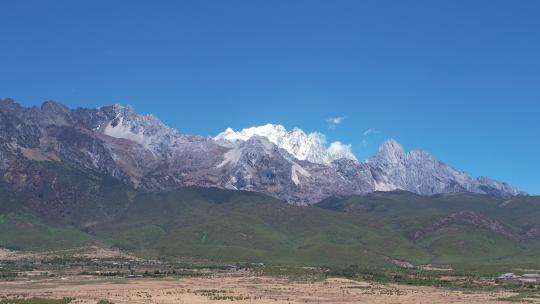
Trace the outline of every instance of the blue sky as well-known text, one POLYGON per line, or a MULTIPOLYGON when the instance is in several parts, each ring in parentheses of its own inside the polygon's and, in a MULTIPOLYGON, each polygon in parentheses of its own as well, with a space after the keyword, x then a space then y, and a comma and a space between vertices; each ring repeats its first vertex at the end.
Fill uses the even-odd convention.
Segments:
POLYGON ((94 107, 118 102, 133 105, 138 112, 155 114, 167 124, 187 133, 214 135, 227 127, 241 128, 270 122, 325 133, 329 141, 351 143, 356 154, 363 160, 373 153, 384 139, 395 138, 408 149, 422 148, 442 160, 475 176, 484 175, 512 183, 531 193, 540 194, 540 126, 540 1, 334 1, 260 0, 238 1, 20 1, 0 1, 0 97, 11 97, 25 105, 35 105, 52 98, 73 107, 94 107), (332 117, 345 117, 331 129, 327 120, 332 117))

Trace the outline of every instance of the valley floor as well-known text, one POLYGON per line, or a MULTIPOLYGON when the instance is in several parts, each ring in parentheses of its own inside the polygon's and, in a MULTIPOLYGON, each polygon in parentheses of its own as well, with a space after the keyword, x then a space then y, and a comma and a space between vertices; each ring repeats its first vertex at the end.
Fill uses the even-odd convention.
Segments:
POLYGON ((171 279, 138 278, 134 279, 116 278, 112 279, 89 276, 76 276, 34 280, 22 280, 0 282, 0 298, 62 298, 67 297, 76 298, 70 303, 94 303, 106 299, 110 301, 101 303, 158 303, 162 304, 173 303, 224 303, 232 301, 236 303, 405 303, 508 303, 503 298, 512 298, 513 293, 505 291, 489 292, 466 292, 433 287, 370 283, 337 278, 311 282, 301 282, 265 276, 255 276, 249 272, 229 274, 217 274, 206 277, 171 279))

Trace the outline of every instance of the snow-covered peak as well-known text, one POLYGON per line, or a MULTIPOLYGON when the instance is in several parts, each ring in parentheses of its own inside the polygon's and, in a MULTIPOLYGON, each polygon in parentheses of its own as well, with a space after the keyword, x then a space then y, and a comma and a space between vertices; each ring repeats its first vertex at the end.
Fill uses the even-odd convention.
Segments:
POLYGON ((213 139, 221 143, 226 143, 249 140, 252 136, 259 136, 267 138, 270 142, 285 150, 299 160, 306 160, 315 163, 324 164, 328 164, 334 160, 342 158, 357 160, 352 152, 351 145, 344 144, 338 141, 332 143, 327 148, 324 134, 314 132, 307 134, 302 130, 298 128, 288 131, 283 125, 267 124, 262 126, 246 128, 238 131, 228 128, 213 139))
POLYGON ((217 140, 223 140, 231 142, 240 141, 246 141, 254 136, 260 136, 268 138, 269 141, 275 143, 282 137, 286 136, 287 130, 281 125, 267 124, 262 126, 246 128, 240 131, 236 132, 231 128, 227 128, 226 130, 219 134, 214 138, 217 140))

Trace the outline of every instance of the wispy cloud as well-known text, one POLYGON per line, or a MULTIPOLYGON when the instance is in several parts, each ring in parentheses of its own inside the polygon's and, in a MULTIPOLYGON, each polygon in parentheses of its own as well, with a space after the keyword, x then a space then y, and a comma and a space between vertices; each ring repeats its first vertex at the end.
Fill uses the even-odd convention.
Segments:
POLYGON ((373 134, 379 134, 382 132, 374 128, 370 128, 368 129, 363 132, 363 136, 367 136, 373 134))
POLYGON ((362 133, 363 137, 362 135, 361 145, 365 147, 369 145, 370 145, 371 141, 370 139, 371 135, 381 134, 381 131, 375 128, 368 128, 362 133))
POLYGON ((326 120, 326 121, 328 124, 328 128, 330 129, 334 129, 340 124, 341 124, 346 117, 342 116, 337 116, 335 117, 331 117, 326 120))

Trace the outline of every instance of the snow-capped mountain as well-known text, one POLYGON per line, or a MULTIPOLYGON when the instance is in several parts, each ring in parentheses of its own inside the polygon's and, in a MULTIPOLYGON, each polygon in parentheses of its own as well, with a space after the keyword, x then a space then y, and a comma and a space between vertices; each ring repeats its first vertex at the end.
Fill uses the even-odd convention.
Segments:
POLYGON ((298 128, 288 131, 281 125, 271 124, 267 124, 262 126, 246 128, 236 132, 230 128, 217 135, 214 139, 223 144, 240 141, 246 141, 255 136, 265 137, 270 142, 285 150, 299 160, 306 160, 314 163, 323 164, 329 164, 334 160, 342 158, 357 160, 352 152, 351 145, 342 144, 340 141, 331 143, 329 147, 325 146, 326 140, 324 135, 316 132, 307 134, 302 130, 298 128))
MULTIPOLYGON (((61 179, 53 168, 58 165, 76 168, 85 174, 97 174, 111 177, 133 187, 149 191, 171 190, 186 186, 216 187, 260 192, 297 204, 312 204, 330 196, 339 196, 400 189, 424 195, 451 192, 471 192, 487 194, 505 198, 525 194, 513 186, 484 177, 474 178, 433 158, 427 153, 417 150, 407 152, 393 139, 382 144, 378 153, 366 161, 359 161, 352 153, 351 146, 336 142, 326 145, 324 135, 317 133, 306 133, 298 128, 288 131, 283 126, 270 124, 244 129, 238 132, 228 129, 213 138, 184 134, 167 126, 154 116, 137 114, 132 108, 116 105, 92 109, 70 109, 56 102, 46 102, 40 107, 25 108, 11 100, 2 100, 0 104, 0 186, 16 191, 34 192, 38 184, 53 188, 49 191, 69 191, 58 184, 61 179)), ((61 192, 54 199, 61 199, 61 192)))

